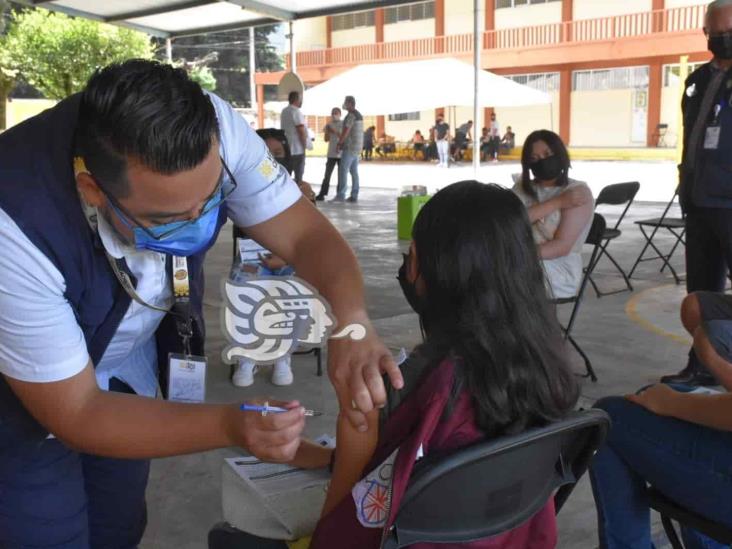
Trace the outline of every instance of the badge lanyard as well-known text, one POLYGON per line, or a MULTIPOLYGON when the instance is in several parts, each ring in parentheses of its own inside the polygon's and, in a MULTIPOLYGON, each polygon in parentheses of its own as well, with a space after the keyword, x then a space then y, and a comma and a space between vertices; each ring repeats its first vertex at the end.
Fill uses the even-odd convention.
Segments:
POLYGON ((169 308, 159 307, 148 303, 139 296, 128 273, 119 266, 124 260, 117 260, 108 254, 105 249, 105 254, 118 281, 130 298, 139 304, 150 309, 174 315, 178 334, 182 340, 185 356, 191 356, 190 342, 193 335, 192 324, 192 317, 190 313, 190 278, 185 257, 172 256, 170 273, 173 288, 174 304, 169 308))

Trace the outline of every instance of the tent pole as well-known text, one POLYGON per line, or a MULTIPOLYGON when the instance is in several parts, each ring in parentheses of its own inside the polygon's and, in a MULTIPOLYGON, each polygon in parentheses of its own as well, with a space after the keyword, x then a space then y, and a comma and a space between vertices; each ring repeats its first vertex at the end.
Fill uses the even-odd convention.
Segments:
POLYGON ((479 19, 480 8, 483 3, 483 0, 473 0, 474 23, 473 28, 474 70, 474 96, 473 123, 472 134, 473 138, 472 153, 472 160, 474 175, 477 180, 477 175, 480 165, 480 142, 479 138, 480 118, 480 103, 479 99, 480 89, 481 48, 480 17, 479 19))
POLYGON ((166 38, 166 43, 165 41, 166 49, 166 58, 168 63, 171 64, 173 63, 172 45, 172 41, 171 38, 166 38))
POLYGON ((249 72, 250 94, 250 107, 253 112, 257 112, 257 97, 255 80, 256 60, 255 37, 255 31, 254 27, 249 27, 249 72))

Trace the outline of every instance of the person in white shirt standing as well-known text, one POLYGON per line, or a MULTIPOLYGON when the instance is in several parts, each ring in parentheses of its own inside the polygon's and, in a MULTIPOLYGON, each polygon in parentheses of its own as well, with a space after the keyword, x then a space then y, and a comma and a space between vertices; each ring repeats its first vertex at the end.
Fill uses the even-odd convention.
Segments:
POLYGON ((300 109, 302 105, 302 99, 298 91, 291 91, 288 97, 289 105, 282 110, 280 123, 281 128, 285 133, 290 148, 291 156, 291 173, 298 184, 302 184, 305 164, 305 149, 307 148, 308 140, 307 130, 305 124, 305 119, 300 109))

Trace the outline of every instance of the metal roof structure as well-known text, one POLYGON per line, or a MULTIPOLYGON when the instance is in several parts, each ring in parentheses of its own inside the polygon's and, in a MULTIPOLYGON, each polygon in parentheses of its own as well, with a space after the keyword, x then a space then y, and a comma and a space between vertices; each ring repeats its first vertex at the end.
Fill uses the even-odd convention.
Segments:
POLYGON ((20 3, 135 29, 159 37, 168 38, 223 31, 297 20, 312 17, 367 10, 415 2, 412 0, 225 0, 20 0, 15 0, 20 3))

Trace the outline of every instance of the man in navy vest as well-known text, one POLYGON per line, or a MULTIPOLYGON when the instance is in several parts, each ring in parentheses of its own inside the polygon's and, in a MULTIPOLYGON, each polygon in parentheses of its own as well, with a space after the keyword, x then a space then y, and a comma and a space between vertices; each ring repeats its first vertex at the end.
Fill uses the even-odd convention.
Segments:
MULTIPOLYGON (((697 291, 723 292, 727 272, 732 270, 732 0, 716 0, 708 6, 704 31, 708 40, 708 47, 714 56, 711 62, 703 65, 689 76, 685 84, 685 92, 682 103, 684 127, 684 148, 683 161, 680 167, 680 201, 686 217, 686 249, 687 291, 691 293, 697 291)), ((692 349, 687 367, 678 374, 663 377, 662 382, 698 385, 715 385, 719 384, 700 362, 692 349)))
POLYGON ((304 412, 297 402, 282 403, 289 412, 266 415, 240 412, 237 405, 183 404, 154 398, 169 352, 203 353, 204 329, 202 316, 203 260, 227 218, 245 229, 252 238, 289 262, 329 300, 340 326, 356 323, 366 326, 366 339, 331 341, 329 349, 329 372, 339 399, 356 428, 365 424, 363 413, 386 401, 380 373, 387 372, 397 388, 403 383, 389 353, 374 332, 365 311, 361 276, 353 253, 337 232, 303 195, 244 120, 224 100, 204 92, 180 70, 151 61, 134 60, 96 72, 84 90, 0 136, 0 426, 0 547, 135 547, 141 539, 146 520, 144 495, 151 458, 239 445, 265 461, 291 460, 299 444, 304 412), (188 273, 189 301, 181 300, 170 272, 184 258, 188 273))

